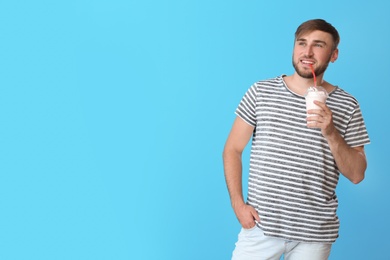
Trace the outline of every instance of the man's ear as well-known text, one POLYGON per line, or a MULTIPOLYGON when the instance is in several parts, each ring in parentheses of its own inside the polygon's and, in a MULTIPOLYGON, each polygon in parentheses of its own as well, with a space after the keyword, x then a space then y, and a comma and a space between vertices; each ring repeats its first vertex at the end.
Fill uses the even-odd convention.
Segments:
POLYGON ((339 51, 337 47, 333 52, 330 60, 332 63, 336 61, 337 60, 339 51))

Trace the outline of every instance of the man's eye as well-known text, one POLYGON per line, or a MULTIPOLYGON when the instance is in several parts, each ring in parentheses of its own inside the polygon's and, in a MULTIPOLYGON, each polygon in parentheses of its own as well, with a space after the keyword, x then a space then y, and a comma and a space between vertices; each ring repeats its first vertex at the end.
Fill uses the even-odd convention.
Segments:
POLYGON ((321 44, 317 44, 314 46, 322 48, 324 46, 321 44))

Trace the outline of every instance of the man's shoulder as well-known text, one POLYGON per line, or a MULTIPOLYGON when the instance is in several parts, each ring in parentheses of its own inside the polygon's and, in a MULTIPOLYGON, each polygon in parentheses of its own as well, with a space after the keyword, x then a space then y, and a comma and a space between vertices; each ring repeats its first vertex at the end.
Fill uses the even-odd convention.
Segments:
POLYGON ((253 84, 252 87, 258 90, 271 87, 278 87, 282 85, 283 85, 283 75, 279 76, 278 76, 271 78, 269 78, 261 80, 258 81, 253 84))
POLYGON ((338 86, 336 86, 336 88, 330 95, 330 97, 340 102, 345 103, 349 103, 353 105, 354 106, 358 105, 358 100, 351 94, 338 86))
POLYGON ((285 75, 282 75, 278 76, 270 78, 263 79, 256 82, 254 83, 257 84, 273 84, 271 83, 280 84, 282 81, 283 83, 283 76, 285 75))

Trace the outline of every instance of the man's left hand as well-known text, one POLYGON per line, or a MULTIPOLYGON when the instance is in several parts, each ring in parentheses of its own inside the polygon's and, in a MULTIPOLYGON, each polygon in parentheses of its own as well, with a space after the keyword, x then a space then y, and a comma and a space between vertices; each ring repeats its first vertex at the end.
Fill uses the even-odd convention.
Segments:
POLYGON ((322 109, 312 109, 307 111, 307 112, 310 116, 307 117, 307 127, 310 128, 320 128, 322 133, 324 137, 327 137, 331 135, 336 129, 333 123, 333 117, 332 112, 326 104, 322 102, 318 101, 314 101, 314 103, 320 107, 322 109))

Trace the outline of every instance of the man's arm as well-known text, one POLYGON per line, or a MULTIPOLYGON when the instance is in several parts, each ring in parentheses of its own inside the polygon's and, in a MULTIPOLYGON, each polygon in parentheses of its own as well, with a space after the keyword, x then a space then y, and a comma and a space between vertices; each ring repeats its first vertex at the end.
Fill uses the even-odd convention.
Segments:
POLYGON ((260 219, 255 209, 244 202, 242 187, 242 153, 249 141, 253 133, 254 127, 248 124, 240 118, 236 117, 232 128, 225 145, 223 153, 223 157, 225 178, 231 201, 232 206, 237 217, 243 228, 252 228, 255 224, 255 220, 260 221, 260 219))
POLYGON ((351 147, 347 144, 333 124, 333 119, 331 110, 322 102, 315 101, 315 103, 322 108, 322 111, 316 110, 310 111, 318 116, 308 117, 308 127, 314 127, 321 128, 322 134, 326 138, 331 151, 340 172, 354 184, 361 182, 364 178, 365 171, 367 167, 367 162, 363 146, 355 147, 351 147))
POLYGON ((365 171, 367 167, 367 163, 364 151, 364 147, 362 146, 352 148, 347 145, 344 140, 337 131, 327 136, 328 143, 332 153, 340 172, 352 182, 355 184, 357 184, 363 180, 365 175, 365 171))

